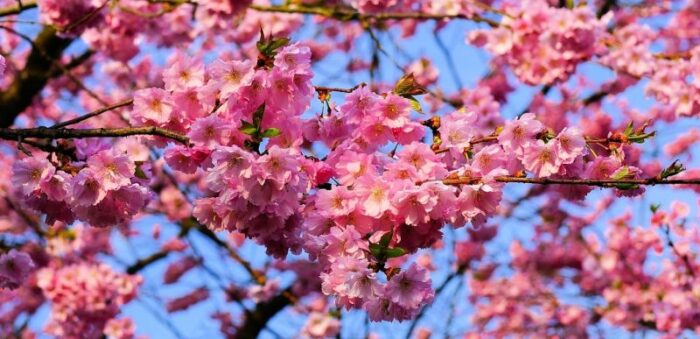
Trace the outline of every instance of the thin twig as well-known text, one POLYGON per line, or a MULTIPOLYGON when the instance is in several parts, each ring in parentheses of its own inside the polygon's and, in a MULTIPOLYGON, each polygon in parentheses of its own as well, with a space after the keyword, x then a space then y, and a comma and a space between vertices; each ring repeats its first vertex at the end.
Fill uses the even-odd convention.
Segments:
POLYGON ((104 107, 84 115, 64 122, 58 123, 49 128, 62 128, 74 124, 78 123, 93 117, 112 110, 133 104, 133 99, 129 99, 110 106, 104 107))

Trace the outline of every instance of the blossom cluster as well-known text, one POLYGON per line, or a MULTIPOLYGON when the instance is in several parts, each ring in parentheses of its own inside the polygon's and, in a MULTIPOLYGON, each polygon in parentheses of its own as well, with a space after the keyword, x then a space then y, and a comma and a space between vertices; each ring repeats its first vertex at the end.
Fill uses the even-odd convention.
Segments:
POLYGON ((120 312, 122 306, 135 298, 141 281, 141 277, 121 274, 114 271, 105 264, 97 264, 81 263, 63 267, 48 267, 41 270, 37 273, 37 284, 52 305, 50 322, 46 325, 46 333, 65 338, 100 338, 108 325, 120 312))
POLYGON ((601 51, 600 39, 605 35, 607 18, 598 19, 593 11, 585 6, 572 9, 550 7, 545 0, 522 1, 518 7, 509 7, 499 27, 489 30, 478 30, 470 33, 468 41, 478 46, 482 46, 509 65, 521 81, 528 84, 548 84, 567 80, 575 71, 577 65, 590 59, 601 51))
POLYGON ((15 289, 25 282, 29 275, 34 270, 35 266, 34 262, 28 254, 12 249, 7 253, 0 256, 0 289, 15 289))
POLYGON ((102 150, 98 147, 85 148, 87 160, 81 163, 81 168, 58 169, 48 159, 34 158, 26 158, 18 160, 13 164, 12 182, 27 208, 46 214, 48 223, 59 221, 69 224, 76 220, 82 220, 95 227, 104 227, 122 224, 130 220, 145 206, 149 199, 149 192, 145 185, 146 180, 136 177, 136 165, 130 156, 115 149, 106 149, 102 150))

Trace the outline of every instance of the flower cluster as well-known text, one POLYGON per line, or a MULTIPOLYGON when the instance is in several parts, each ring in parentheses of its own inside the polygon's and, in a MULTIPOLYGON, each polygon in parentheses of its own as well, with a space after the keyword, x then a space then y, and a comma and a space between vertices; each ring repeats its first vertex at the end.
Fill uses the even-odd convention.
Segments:
POLYGON ((480 30, 471 32, 468 40, 472 43, 483 47, 509 64, 519 79, 528 84, 550 84, 568 79, 575 71, 577 65, 592 58, 601 50, 600 39, 605 33, 606 19, 597 19, 594 12, 584 6, 572 9, 550 7, 545 0, 522 1, 519 7, 508 8, 508 15, 503 18, 500 26, 492 30, 480 30))
POLYGON ((46 327, 46 332, 52 335, 67 338, 100 338, 103 334, 107 325, 119 314, 122 306, 135 298, 141 281, 140 277, 121 274, 113 271, 107 266, 103 264, 95 264, 82 263, 58 268, 47 267, 37 273, 37 285, 52 304, 50 321, 46 327))
POLYGON ((95 25, 99 23, 103 16, 101 11, 105 4, 103 0, 40 0, 38 3, 42 21, 54 26, 66 34, 73 35, 79 35, 87 28, 95 25))
POLYGON ((95 153, 88 153, 86 162, 82 163, 82 168, 58 169, 47 159, 27 158, 16 161, 13 165, 12 181, 26 206, 39 212, 46 214, 49 223, 60 221, 70 224, 77 219, 82 220, 95 227, 105 227, 125 223, 144 207, 150 198, 144 180, 136 176, 136 165, 130 156, 115 149, 101 150, 97 148, 95 153))
POLYGON ((34 263, 29 255, 23 252, 20 252, 13 249, 7 253, 0 256, 0 289, 16 289, 24 282, 35 267, 34 263))

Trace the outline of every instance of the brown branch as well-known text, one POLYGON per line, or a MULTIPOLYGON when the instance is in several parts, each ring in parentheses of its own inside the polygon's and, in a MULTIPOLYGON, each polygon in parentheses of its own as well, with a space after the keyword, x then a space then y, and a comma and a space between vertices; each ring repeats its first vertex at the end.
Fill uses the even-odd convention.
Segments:
POLYGON ((291 293, 291 287, 289 287, 268 301, 258 303, 254 310, 246 314, 245 321, 239 328, 234 338, 257 338, 259 334, 266 326, 267 322, 283 309, 295 302, 287 296, 291 293))
MULTIPOLYGON (((599 138, 585 137, 586 144, 610 144, 614 143, 623 144, 628 144, 635 142, 642 141, 655 135, 655 132, 650 132, 648 133, 643 133, 638 135, 627 137, 618 133, 613 134, 606 138, 599 138)), ((487 136, 475 138, 470 141, 470 146, 482 143, 494 142, 498 140, 498 135, 492 134, 487 136)), ((449 151, 449 147, 448 148, 435 150, 436 154, 444 153, 449 151)), ((424 125, 431 123, 430 121, 425 121, 424 125)))
POLYGON ((60 128, 81 122, 88 119, 106 112, 119 108, 133 104, 133 99, 129 99, 110 106, 104 107, 94 111, 73 119, 53 125, 51 128, 60 128))
MULTIPOLYGON (((661 179, 657 177, 641 179, 581 179, 559 178, 527 178, 512 176, 497 176, 489 180, 504 183, 519 183, 545 185, 576 185, 606 187, 614 187, 617 185, 700 185, 700 178, 682 179, 661 179)), ((448 178, 441 181, 447 185, 470 185, 480 183, 485 178, 479 177, 459 177, 455 178, 448 178)))
POLYGON ((21 1, 16 5, 3 8, 0 8, 0 17, 15 15, 19 14, 25 10, 37 7, 37 1, 33 0, 28 1, 21 1))
POLYGON ((481 23, 486 23, 493 27, 497 27, 501 24, 496 21, 478 15, 470 16, 459 14, 450 15, 448 14, 435 14, 416 12, 384 13, 379 13, 371 14, 354 11, 348 8, 334 8, 322 7, 300 6, 267 6, 251 5, 249 8, 257 11, 296 14, 308 14, 321 16, 334 19, 341 21, 366 21, 373 20, 378 21, 411 19, 416 20, 434 20, 457 19, 463 19, 481 23))
POLYGON ((150 265, 162 259, 166 258, 169 253, 168 251, 162 251, 162 250, 152 254, 147 257, 140 259, 133 264, 128 267, 125 272, 132 275, 137 273, 144 269, 150 265))
POLYGON ((357 85, 350 88, 324 87, 326 86, 314 86, 315 90, 318 92, 333 92, 350 93, 359 88, 366 85, 365 83, 362 83, 357 85))
POLYGON ((54 129, 43 127, 38 128, 16 129, 0 128, 0 139, 13 140, 18 140, 26 138, 55 139, 75 139, 95 137, 122 137, 138 135, 147 135, 158 136, 175 140, 185 145, 189 145, 189 138, 183 135, 158 127, 140 127, 118 128, 109 129, 105 128, 91 129, 70 129, 64 128, 54 129))
POLYGON ((54 28, 47 26, 40 32, 32 43, 32 49, 27 59, 25 67, 16 76, 13 82, 4 92, 0 92, 0 128, 11 126, 17 116, 30 106, 35 97, 43 89, 50 78, 55 73, 53 72, 55 61, 59 59, 65 49, 70 45, 73 40, 69 38, 63 38, 58 36, 54 28))

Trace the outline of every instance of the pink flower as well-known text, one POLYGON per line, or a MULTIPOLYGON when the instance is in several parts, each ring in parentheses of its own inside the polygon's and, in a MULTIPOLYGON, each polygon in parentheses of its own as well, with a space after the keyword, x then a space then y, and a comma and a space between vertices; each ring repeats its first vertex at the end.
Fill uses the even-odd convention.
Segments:
POLYGON ((534 113, 524 113, 519 119, 506 122, 504 129, 498 136, 498 140, 501 146, 507 151, 514 152, 519 155, 522 154, 524 147, 536 142, 535 136, 544 129, 544 126, 536 119, 534 113))
POLYGON ((160 202, 165 213, 170 220, 177 221, 187 218, 191 215, 192 207, 180 190, 174 186, 166 186, 160 193, 160 202))
POLYGON ((0 56, 0 75, 3 75, 5 71, 6 67, 6 61, 4 57, 2 56, 0 56))
POLYGON ((206 117, 198 119, 192 124, 190 131, 188 135, 191 141, 197 145, 205 146, 211 148, 218 145, 226 145, 228 142, 232 126, 228 124, 225 120, 215 115, 211 115, 206 117))
POLYGON ((416 80, 420 85, 424 86, 428 86, 433 84, 437 82, 439 71, 432 63, 429 58, 422 58, 416 61, 409 66, 406 71, 407 73, 411 73, 415 76, 416 80))
POLYGON ((48 267, 41 270, 37 273, 37 285, 51 304, 51 313, 46 330, 47 334, 72 338, 100 338, 107 323, 118 315, 122 307, 136 297, 138 288, 142 281, 139 276, 122 274, 115 272, 106 265, 100 264, 79 263, 61 267, 48 267))
POLYGON ((579 157, 583 155, 586 148, 586 141, 580 129, 576 127, 567 127, 562 130, 555 139, 557 143, 559 157, 561 160, 562 164, 571 164, 579 157))
POLYGON ((99 203, 107 194, 107 192, 95 175, 94 171, 89 168, 83 168, 70 182, 72 197, 73 195, 73 204, 80 206, 90 206, 99 203))
POLYGON ((428 271, 414 264, 412 264, 408 269, 392 277, 387 284, 385 290, 385 296, 402 307, 408 309, 417 309, 433 301, 434 293, 431 284, 430 276, 428 271))
POLYGON ((276 54, 274 61, 274 66, 284 72, 294 74, 311 74, 311 51, 309 48, 298 43, 294 43, 283 48, 276 54))
POLYGON ((361 122, 365 116, 374 113, 375 105, 382 99, 378 95, 371 91, 368 86, 362 86, 346 96, 345 101, 340 107, 340 111, 345 115, 350 123, 356 124, 361 122))
POLYGON ((472 140, 475 136, 474 127, 476 124, 478 116, 472 111, 466 111, 463 109, 448 114, 441 119, 441 124, 439 131, 445 147, 452 147, 457 148, 461 152, 463 148, 469 147, 472 140))
POLYGON ((504 152, 502 147, 498 145, 490 145, 483 148, 473 156, 472 169, 478 171, 483 176, 490 176, 490 173, 501 170, 505 167, 508 160, 506 152, 504 152))
POLYGON ((340 330, 340 321, 336 318, 326 313, 315 312, 311 312, 308 317, 307 322, 301 330, 300 337, 317 338, 329 338, 336 337, 340 330))
POLYGON ((354 186, 361 201, 361 205, 365 214, 375 218, 379 218, 386 212, 395 210, 390 200, 391 192, 390 184, 373 174, 365 174, 356 181, 354 186))
POLYGON ((188 147, 180 145, 177 145, 165 151, 164 157, 167 164, 174 169, 189 174, 193 174, 205 161, 209 156, 211 150, 205 147, 201 146, 188 147))
POLYGON ((7 254, 0 255, 0 289, 16 289, 24 282, 35 267, 34 263, 30 256, 23 252, 20 252, 12 248, 7 254))
POLYGON ((173 113, 173 107, 169 93, 162 89, 156 88, 151 88, 134 91, 134 111, 133 116, 138 123, 152 122, 158 125, 162 125, 169 122, 173 113))
POLYGON ((225 99, 231 95, 238 92, 241 87, 249 82, 253 75, 253 71, 251 62, 247 60, 245 61, 225 61, 220 59, 213 62, 210 67, 209 71, 211 74, 211 81, 217 85, 220 89, 221 97, 225 99))
POLYGON ((397 214, 405 219, 406 224, 413 225, 417 225, 421 223, 427 223, 430 219, 430 213, 437 204, 438 202, 438 197, 431 194, 433 192, 426 190, 424 186, 419 186, 411 189, 401 190, 396 193, 394 198, 397 209, 397 214))
POLYGON ((129 318, 122 318, 120 319, 113 319, 109 320, 105 326, 104 330, 104 334, 109 338, 114 339, 133 339, 135 336, 135 327, 133 321, 129 318))
POLYGON ((541 140, 537 140, 537 142, 526 147, 523 152, 522 161, 524 167, 538 177, 547 177, 558 172, 561 165, 561 160, 558 153, 558 143, 555 141, 550 141, 549 143, 545 143, 541 140))
POLYGON ((63 201, 67 196, 70 185, 69 184, 71 177, 66 173, 62 171, 59 171, 45 181, 41 182, 41 191, 46 194, 49 199, 59 201, 63 201))
POLYGON ((77 206, 74 211, 78 217, 95 227, 106 227, 119 225, 131 220, 148 202, 148 192, 144 187, 134 184, 122 187, 117 190, 109 191, 106 196, 97 203, 90 206, 77 206))
POLYGON ((31 157, 16 161, 12 166, 12 182, 15 187, 20 187, 24 195, 28 195, 40 188, 42 184, 48 181, 52 177, 55 172, 55 168, 50 162, 45 159, 31 157))
POLYGON ((135 172, 135 164, 127 155, 118 153, 114 150, 104 150, 88 158, 87 162, 88 166, 92 171, 96 179, 100 181, 105 190, 114 190, 130 184, 135 172))
POLYGON ((322 289, 325 294, 330 295, 336 295, 343 298, 356 299, 354 298, 367 299, 371 299, 379 295, 381 288, 376 279, 375 275, 368 267, 368 262, 363 259, 346 256, 341 256, 332 264, 330 272, 322 274, 322 289))
POLYGON ((190 58, 181 53, 175 53, 170 59, 163 73, 163 80, 165 84, 165 89, 169 91, 195 89, 203 86, 205 78, 204 66, 201 61, 195 58, 190 58))
POLYGON ((409 120, 411 105, 408 100, 390 92, 385 98, 377 103, 374 108, 376 113, 381 117, 384 124, 391 128, 399 128, 405 125, 409 120))
POLYGON ((335 166, 338 177, 338 181, 343 185, 351 185, 358 178, 368 173, 375 173, 375 168, 373 164, 374 157, 372 155, 347 151, 341 156, 335 166))
POLYGON ((426 143, 414 142, 405 146, 399 151, 397 155, 400 160, 414 166, 420 175, 421 180, 436 179, 442 179, 447 173, 446 167, 439 157, 426 143))
POLYGON ((322 214, 333 217, 338 217, 345 216, 354 211, 357 204, 357 199, 355 191, 348 190, 345 186, 336 186, 329 190, 321 190, 317 193, 315 205, 322 214))

